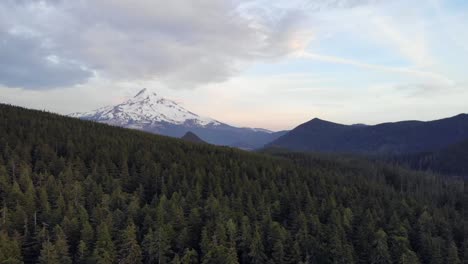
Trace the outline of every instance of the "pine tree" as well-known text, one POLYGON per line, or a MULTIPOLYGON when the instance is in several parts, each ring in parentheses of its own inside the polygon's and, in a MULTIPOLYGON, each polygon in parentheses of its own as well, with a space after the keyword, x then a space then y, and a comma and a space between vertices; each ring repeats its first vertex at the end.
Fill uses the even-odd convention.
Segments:
POLYGON ((39 261, 42 264, 60 264, 60 262, 59 257, 55 248, 53 244, 49 241, 45 241, 42 245, 42 248, 40 252, 39 261))
POLYGON ((414 251, 408 250, 402 255, 398 263, 401 264, 417 264, 421 263, 418 257, 414 251))
POLYGON ((204 264, 218 263, 233 264, 238 264, 237 255, 235 251, 235 250, 226 247, 221 245, 217 245, 212 247, 210 251, 203 257, 202 262, 204 264))
POLYGON ((76 260, 78 264, 83 264, 88 263, 89 251, 87 244, 82 240, 80 240, 78 246, 76 256, 76 260))
POLYGON ((168 255, 170 252, 170 241, 167 236, 164 227, 157 227, 156 231, 150 228, 148 232, 145 236, 143 241, 144 255, 145 259, 145 263, 159 263, 157 264, 165 263, 169 262, 168 255))
POLYGON ((273 259, 275 263, 280 263, 278 264, 285 263, 285 251, 284 246, 281 240, 278 240, 274 242, 272 250, 272 259, 273 259))
POLYGON ((375 240, 373 244, 373 249, 371 253, 371 263, 374 264, 391 264, 391 260, 389 252, 388 253, 387 237, 386 233, 381 229, 379 229, 376 234, 376 236, 375 240))
POLYGON ((97 235, 97 239, 96 244, 93 255, 93 258, 96 264, 110 264, 115 263, 116 257, 115 249, 110 232, 106 223, 103 223, 98 226, 97 235))
POLYGON ((432 239, 431 247, 430 264, 443 264, 444 262, 442 255, 442 249, 441 251, 442 244, 441 246, 442 240, 440 237, 437 237, 432 239))
POLYGON ((136 236, 136 229, 134 224, 131 222, 123 232, 119 252, 119 263, 124 264, 138 264, 142 263, 142 254, 141 249, 137 241, 136 236))
POLYGON ((69 248, 65 234, 61 228, 59 227, 61 226, 56 226, 54 230, 55 236, 55 241, 54 246, 60 263, 63 264, 70 264, 73 262, 72 261, 69 255, 69 248))
POLYGON ((446 263, 456 264, 460 264, 461 262, 458 255, 458 251, 456 246, 454 242, 452 241, 449 246, 447 254, 447 259, 446 263))
POLYGON ((271 221, 270 225, 269 244, 271 247, 271 254, 272 258, 275 263, 285 263, 285 256, 286 258, 285 250, 284 241, 285 243, 287 231, 281 227, 279 223, 271 221))
POLYGON ((4 231, 0 231, 0 263, 17 264, 23 263, 20 246, 17 240, 13 239, 10 238, 4 231))
POLYGON ((87 219, 86 218, 82 224, 82 227, 80 233, 81 240, 87 244, 88 245, 89 245, 93 242, 94 238, 94 231, 91 225, 87 219))
POLYGON ((257 264, 258 263, 264 263, 266 258, 264 251, 264 248, 259 230, 258 226, 254 232, 250 246, 250 250, 249 254, 251 261, 251 263, 257 264))
POLYGON ((180 261, 183 264, 193 264, 198 263, 198 256, 197 252, 193 249, 186 249, 180 261))

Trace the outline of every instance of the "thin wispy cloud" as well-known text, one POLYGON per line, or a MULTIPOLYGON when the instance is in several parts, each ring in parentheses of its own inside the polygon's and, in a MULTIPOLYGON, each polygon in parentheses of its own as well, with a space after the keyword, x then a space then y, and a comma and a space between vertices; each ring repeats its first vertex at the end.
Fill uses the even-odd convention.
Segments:
POLYGON ((401 67, 391 67, 383 65, 372 64, 344 58, 333 56, 324 55, 307 52, 302 52, 295 55, 299 57, 303 58, 331 63, 341 64, 348 65, 370 70, 382 71, 386 72, 397 73, 412 75, 419 77, 422 77, 448 85, 453 85, 454 81, 446 77, 436 73, 409 68, 401 67))

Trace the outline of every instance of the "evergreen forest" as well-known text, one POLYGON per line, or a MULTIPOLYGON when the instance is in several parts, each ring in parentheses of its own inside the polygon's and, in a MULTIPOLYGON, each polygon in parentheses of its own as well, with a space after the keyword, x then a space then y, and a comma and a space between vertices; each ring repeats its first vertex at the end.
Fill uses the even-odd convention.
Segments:
POLYGON ((0 104, 0 263, 18 264, 23 263, 59 264, 86 263, 104 264, 177 263, 297 263, 462 264, 467 254, 464 180, 442 177, 436 174, 413 171, 396 166, 355 158, 273 152, 257 153, 197 143, 85 121, 49 113, 0 104))

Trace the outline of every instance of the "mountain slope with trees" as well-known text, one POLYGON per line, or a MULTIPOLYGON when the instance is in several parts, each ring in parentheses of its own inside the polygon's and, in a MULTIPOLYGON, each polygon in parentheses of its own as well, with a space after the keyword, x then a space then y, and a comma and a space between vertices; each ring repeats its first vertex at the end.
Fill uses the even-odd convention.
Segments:
POLYGON ((468 178, 468 139, 437 151, 427 152, 412 154, 401 155, 386 157, 382 157, 382 160, 396 164, 402 165, 417 170, 426 171, 430 171, 446 175, 460 176, 463 177, 468 178))
POLYGON ((316 118, 297 127, 267 145, 267 147, 283 148, 298 151, 341 153, 376 154, 404 154, 425 152, 438 150, 468 139, 468 114, 460 114, 453 117, 437 120, 424 122, 420 121, 404 121, 392 123, 385 123, 371 126, 363 125, 346 125, 334 123, 316 118))
POLYGON ((0 104, 0 263, 301 263, 460 263, 466 251, 463 210, 463 182, 367 162, 349 162, 345 160, 287 154, 278 157, 203 144, 196 144, 176 139, 0 104))

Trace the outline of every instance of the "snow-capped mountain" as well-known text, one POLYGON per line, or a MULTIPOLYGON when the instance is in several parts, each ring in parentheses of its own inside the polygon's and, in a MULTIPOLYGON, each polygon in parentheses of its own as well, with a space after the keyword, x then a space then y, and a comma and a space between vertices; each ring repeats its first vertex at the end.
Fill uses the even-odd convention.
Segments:
POLYGON ((133 97, 122 103, 115 105, 103 107, 90 112, 76 113, 71 114, 69 116, 128 128, 143 130, 148 132, 170 136, 179 138, 189 131, 192 131, 205 141, 212 144, 233 146, 245 148, 258 148, 284 134, 284 132, 273 132, 265 129, 257 128, 241 128, 228 125, 211 118, 198 115, 186 109, 175 102, 165 98, 147 89, 143 89, 133 97))
POLYGON ((153 92, 147 89, 143 89, 132 98, 120 104, 113 106, 108 106, 100 108, 90 112, 80 113, 74 113, 69 116, 96 121, 119 126, 142 129, 149 126, 157 126, 163 122, 178 125, 184 125, 199 126, 203 127, 220 125, 220 122, 207 117, 202 117, 187 110, 175 102, 164 98, 153 92))

